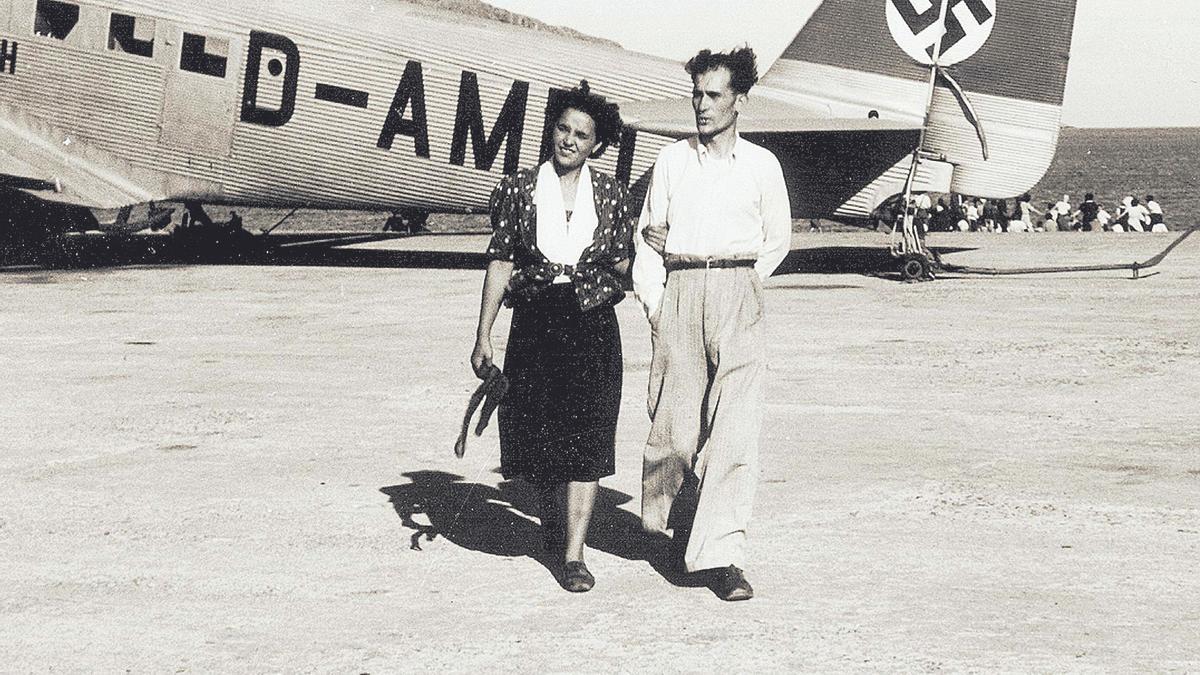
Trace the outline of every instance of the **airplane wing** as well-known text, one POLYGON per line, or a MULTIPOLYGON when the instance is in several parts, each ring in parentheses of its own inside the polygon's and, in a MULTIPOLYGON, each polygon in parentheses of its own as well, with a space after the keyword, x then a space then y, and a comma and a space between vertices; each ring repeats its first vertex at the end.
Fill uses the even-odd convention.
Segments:
MULTIPOLYGON (((737 122, 738 133, 771 150, 780 161, 789 189, 793 218, 833 217, 851 221, 868 219, 876 205, 903 189, 911 154, 919 142, 921 125, 919 121, 871 118, 835 117, 825 105, 792 103, 759 95, 751 97, 743 107, 737 122)), ((695 134, 694 112, 689 98, 620 104, 622 117, 629 128, 674 138, 684 138, 695 134)), ((948 190, 951 166, 943 162, 924 162, 917 182, 921 189, 948 190)))
MULTIPOLYGON (((827 106, 816 104, 804 105, 754 95, 747 101, 738 119, 737 125, 739 133, 746 135, 768 135, 802 133, 841 132, 912 132, 921 130, 920 122, 885 120, 874 118, 835 118, 827 106)), ((620 110, 625 124, 632 129, 674 138, 684 138, 695 134, 695 120, 691 100, 686 98, 621 103, 620 110)))
POLYGON ((79 138, 22 115, 6 105, 0 111, 0 187, 24 190, 44 200, 102 208, 116 208, 165 198, 162 175, 137 168, 79 138))

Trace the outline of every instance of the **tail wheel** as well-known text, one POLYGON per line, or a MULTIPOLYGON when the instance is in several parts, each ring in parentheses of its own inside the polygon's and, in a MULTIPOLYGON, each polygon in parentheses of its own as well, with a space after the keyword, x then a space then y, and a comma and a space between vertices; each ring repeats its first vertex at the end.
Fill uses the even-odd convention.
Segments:
POLYGON ((911 253, 906 254, 902 257, 900 270, 902 279, 907 282, 923 281, 932 278, 930 262, 926 255, 911 253))

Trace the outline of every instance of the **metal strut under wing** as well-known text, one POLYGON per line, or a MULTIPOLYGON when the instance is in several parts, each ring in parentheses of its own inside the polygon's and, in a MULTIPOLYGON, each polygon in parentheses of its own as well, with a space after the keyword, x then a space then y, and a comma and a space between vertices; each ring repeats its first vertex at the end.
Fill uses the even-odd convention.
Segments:
POLYGON ((997 268, 953 265, 938 261, 937 266, 941 271, 955 273, 989 275, 1009 275, 1097 271, 1130 270, 1134 279, 1139 279, 1141 271, 1158 265, 1175 248, 1194 232, 1200 229, 1199 224, 1184 231, 1161 252, 1148 260, 1141 262, 1095 265, 1083 265, 1025 268, 997 268))

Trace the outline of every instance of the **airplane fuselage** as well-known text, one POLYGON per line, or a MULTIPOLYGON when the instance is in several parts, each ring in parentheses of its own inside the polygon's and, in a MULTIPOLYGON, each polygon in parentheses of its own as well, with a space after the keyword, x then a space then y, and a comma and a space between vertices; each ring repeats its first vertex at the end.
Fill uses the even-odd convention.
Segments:
MULTIPOLYGON (((663 145, 693 129, 689 80, 679 64, 592 41, 554 35, 388 0, 274 0, 259 3, 128 0, 0 0, 0 187, 28 190, 41 198, 111 208, 155 200, 426 212, 481 212, 501 175, 540 162, 545 147, 548 105, 554 96, 587 78, 594 90, 622 104, 633 121, 619 144, 596 163, 637 188, 663 145), (654 118, 654 108, 669 110, 665 121, 654 118)), ((866 219, 874 207, 906 189, 1006 198, 1030 189, 1048 168, 1057 143, 1075 0, 952 0, 946 4, 944 45, 924 0, 823 0, 810 17, 795 7, 781 7, 780 17, 803 28, 750 94, 761 105, 756 127, 748 105, 739 129, 777 155, 784 171, 794 217, 866 219), (945 48, 938 66, 921 62, 938 46, 945 48)))
MULTIPOLYGON (((173 198, 212 203, 463 212, 485 210, 490 191, 501 175, 538 162, 545 142, 547 104, 556 93, 589 79, 593 90, 618 102, 687 94, 691 87, 679 64, 602 45, 394 3, 342 2, 196 3, 131 0, 5 0, 0 5, 0 91, 6 113, 36 125, 49 142, 82 144, 103 163, 126 165, 148 198, 173 198)), ((667 138, 630 132, 598 162, 599 167, 628 181, 644 175, 667 138)))

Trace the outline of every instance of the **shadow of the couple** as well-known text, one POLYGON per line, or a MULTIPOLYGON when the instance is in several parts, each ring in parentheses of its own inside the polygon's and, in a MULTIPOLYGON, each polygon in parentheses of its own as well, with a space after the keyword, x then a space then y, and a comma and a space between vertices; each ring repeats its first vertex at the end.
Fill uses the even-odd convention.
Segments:
MULTIPOLYGON (((501 557, 530 557, 557 576, 562 560, 544 550, 537 489, 521 481, 503 481, 496 487, 467 481, 461 476, 443 471, 419 470, 402 474, 411 482, 380 488, 380 492, 388 496, 403 526, 413 531, 410 548, 421 551, 422 542, 435 542, 439 537, 465 549, 501 557)), ((672 562, 666 539, 645 534, 638 516, 619 507, 633 500, 628 494, 600 486, 587 541, 588 547, 631 561, 646 562, 670 583, 680 586, 697 586, 699 581, 683 572, 672 562)))

